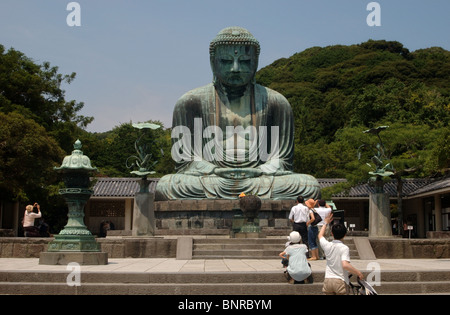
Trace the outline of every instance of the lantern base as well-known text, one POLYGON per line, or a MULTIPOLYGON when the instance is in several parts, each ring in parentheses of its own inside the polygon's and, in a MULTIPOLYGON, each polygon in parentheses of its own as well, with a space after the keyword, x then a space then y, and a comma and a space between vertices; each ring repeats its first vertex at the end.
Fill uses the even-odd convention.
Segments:
POLYGON ((55 239, 48 244, 48 251, 51 252, 100 252, 101 248, 99 242, 98 244, 93 235, 70 235, 58 234, 60 235, 55 235, 55 239))
POLYGON ((77 263, 80 265, 108 265, 108 253, 104 252, 40 252, 39 264, 44 265, 67 265, 70 263, 77 263))

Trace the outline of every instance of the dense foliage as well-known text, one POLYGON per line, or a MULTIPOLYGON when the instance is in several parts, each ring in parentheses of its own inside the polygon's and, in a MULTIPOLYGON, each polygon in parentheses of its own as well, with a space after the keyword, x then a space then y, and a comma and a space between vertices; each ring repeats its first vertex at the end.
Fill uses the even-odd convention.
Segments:
POLYGON ((2 122, 0 128, 0 197, 14 200, 27 201, 39 199, 45 199, 55 191, 58 184, 52 169, 61 162, 65 151, 71 150, 77 135, 93 118, 81 116, 77 114, 83 108, 83 103, 65 100, 65 91, 61 88, 61 84, 69 84, 75 77, 75 73, 68 75, 58 74, 58 67, 51 67, 48 62, 38 65, 22 53, 11 48, 7 52, 0 44, 0 118, 2 122))
POLYGON ((380 134, 387 148, 388 155, 398 175, 419 177, 439 175, 448 171, 450 164, 449 127, 450 115, 450 52, 436 47, 411 52, 398 42, 370 41, 357 45, 345 46, 313 47, 290 57, 281 59, 262 69, 257 74, 257 82, 274 89, 286 96, 290 102, 294 112, 296 128, 295 141, 295 171, 322 177, 345 177, 353 183, 367 177, 370 169, 366 164, 374 152, 364 152, 361 162, 356 159, 357 148, 364 143, 375 143, 378 139, 362 132, 370 128, 386 125, 391 127, 380 134))
POLYGON ((142 136, 139 145, 145 144, 147 148, 146 154, 151 154, 151 161, 158 161, 152 170, 156 173, 150 176, 155 177, 159 177, 174 172, 174 163, 170 154, 171 144, 170 129, 165 129, 163 123, 159 121, 147 121, 149 122, 160 125, 161 129, 143 131, 133 127, 131 123, 125 123, 115 127, 113 130, 103 133, 88 134, 79 138, 84 140, 85 147, 84 152, 95 162, 95 166, 100 170, 99 176, 118 177, 128 177, 132 176, 130 172, 137 169, 127 167, 127 159, 131 156, 137 156, 135 145, 136 140, 142 136))

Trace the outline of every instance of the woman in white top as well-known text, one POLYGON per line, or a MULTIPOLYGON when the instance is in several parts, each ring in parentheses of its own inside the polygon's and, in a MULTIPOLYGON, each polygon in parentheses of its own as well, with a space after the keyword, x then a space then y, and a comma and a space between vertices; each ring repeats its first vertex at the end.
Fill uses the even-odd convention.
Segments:
POLYGON ((36 218, 41 218, 42 216, 40 209, 40 205, 37 203, 33 204, 35 205, 30 205, 26 206, 26 210, 24 214, 23 223, 24 234, 26 237, 39 236, 39 229, 33 225, 36 218), (35 206, 37 209, 38 213, 34 213, 33 210, 35 206))

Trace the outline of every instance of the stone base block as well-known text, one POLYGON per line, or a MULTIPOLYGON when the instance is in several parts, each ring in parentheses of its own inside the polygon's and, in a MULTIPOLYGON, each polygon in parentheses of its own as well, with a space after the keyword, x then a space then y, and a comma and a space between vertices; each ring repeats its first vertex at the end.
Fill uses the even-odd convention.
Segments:
MULTIPOLYGON (((244 223, 243 214, 239 206, 239 199, 234 200, 184 200, 162 201, 155 201, 154 206, 156 225, 157 230, 168 230, 172 231, 181 230, 209 230, 216 229, 218 230, 227 229, 232 232, 238 232, 244 223)), ((295 200, 262 200, 261 209, 258 216, 260 227, 271 228, 278 228, 291 227, 288 218, 289 213, 292 207, 296 204, 295 200)))
POLYGON ((234 234, 234 238, 266 238, 266 234, 265 233, 257 232, 239 232, 234 234))
POLYGON ((154 206, 154 193, 137 193, 134 200, 133 223, 132 236, 154 236, 156 229, 155 217, 154 206))
POLYGON ((54 240, 48 244, 48 252, 59 252, 63 251, 72 252, 100 252, 100 245, 96 241, 95 237, 92 235, 63 235, 55 235, 54 240))
POLYGON ((450 231, 429 231, 426 233, 426 237, 429 238, 447 239, 450 239, 450 231))
POLYGON ((81 265, 108 265, 108 253, 104 252, 43 252, 40 253, 39 264, 44 265, 66 265, 75 262, 81 265))
POLYGON ((385 193, 371 193, 369 197, 369 237, 392 237, 391 218, 389 203, 389 196, 385 193))

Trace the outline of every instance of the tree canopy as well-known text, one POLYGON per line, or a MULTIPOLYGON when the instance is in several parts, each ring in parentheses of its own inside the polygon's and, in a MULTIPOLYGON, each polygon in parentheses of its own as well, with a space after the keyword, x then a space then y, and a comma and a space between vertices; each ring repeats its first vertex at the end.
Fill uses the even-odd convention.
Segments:
POLYGON ((48 131, 56 130, 60 124, 67 123, 75 123, 81 127, 85 127, 94 119, 91 117, 85 117, 77 114, 84 106, 83 102, 69 101, 65 101, 65 92, 61 87, 62 83, 71 83, 75 78, 77 74, 63 75, 58 72, 58 67, 51 67, 50 62, 45 62, 41 65, 36 64, 33 60, 29 58, 22 53, 11 48, 6 52, 4 47, 0 44, 0 108, 2 112, 7 113, 15 111, 19 112, 26 117, 34 120, 48 131))
POLYGON ((155 167, 153 177, 159 177, 173 172, 175 164, 170 155, 171 142, 170 129, 165 129, 163 123, 159 121, 148 121, 161 126, 161 128, 154 130, 147 130, 144 135, 140 131, 133 127, 131 123, 125 123, 115 127, 110 131, 102 133, 89 134, 89 137, 83 137, 86 145, 85 152, 88 153, 92 161, 95 161, 95 166, 100 169, 100 176, 117 177, 131 177, 130 172, 135 169, 127 168, 126 161, 131 156, 136 155, 135 142, 141 135, 143 136, 140 142, 146 144, 149 151, 145 153, 151 154, 151 161, 157 161, 155 167))
POLYGON ((353 177, 361 179, 367 176, 368 167, 363 163, 357 161, 356 154, 357 148, 363 143, 372 140, 361 131, 381 125, 391 126, 382 136, 386 138, 390 158, 397 169, 410 170, 406 175, 419 177, 439 175, 449 171, 450 163, 449 137, 450 103, 450 52, 438 47, 423 49, 411 52, 400 43, 393 41, 370 41, 356 45, 345 46, 313 47, 290 57, 277 60, 257 73, 257 82, 276 90, 287 97, 293 109, 296 125, 294 167, 297 172, 308 173, 318 177, 353 177))
POLYGON ((0 112, 0 149, 0 195, 7 196, 13 199, 18 199, 26 201, 41 194, 45 196, 48 192, 48 187, 55 179, 55 175, 52 169, 64 158, 64 153, 59 146, 55 139, 48 135, 44 128, 31 119, 24 118, 24 116, 16 112, 5 114, 0 112))
POLYGON ((69 83, 76 77, 75 73, 64 75, 58 73, 58 67, 51 67, 49 62, 45 62, 41 65, 36 64, 33 60, 12 48, 7 51, 0 44, 0 115, 2 123, 0 127, 0 154, 2 158, 0 169, 0 195, 23 201, 27 201, 39 195, 46 196, 47 188, 52 186, 56 180, 51 168, 61 161, 65 152, 71 150, 76 136, 76 132, 91 122, 94 118, 81 116, 77 114, 83 108, 83 103, 65 100, 65 91, 60 87, 64 83, 69 83))

